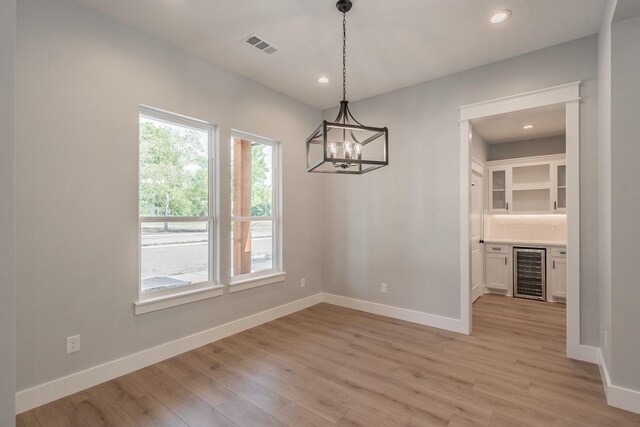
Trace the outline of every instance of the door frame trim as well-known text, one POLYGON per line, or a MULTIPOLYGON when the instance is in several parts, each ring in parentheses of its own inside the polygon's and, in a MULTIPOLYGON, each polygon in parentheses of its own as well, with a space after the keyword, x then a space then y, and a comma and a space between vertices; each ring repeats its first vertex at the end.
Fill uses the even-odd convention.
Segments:
POLYGON ((466 333, 470 333, 472 328, 470 284, 471 280, 470 231, 470 213, 471 139, 469 133, 471 129, 471 121, 510 112, 555 105, 564 104, 566 113, 567 198, 567 274, 568 278, 567 301, 567 356, 574 359, 583 360, 585 352, 580 341, 580 189, 579 177, 580 131, 580 81, 467 105, 460 107, 459 135, 460 139, 460 281, 460 319, 466 333))
MULTIPOLYGON (((481 208, 482 218, 481 223, 480 240, 484 239, 484 214, 486 210, 486 197, 485 168, 485 164, 474 158, 471 158, 471 172, 470 176, 472 180, 475 172, 482 180, 481 197, 481 208)), ((485 267, 483 264, 482 269, 482 276, 480 289, 475 292, 473 286, 471 289, 471 303, 473 303, 477 297, 481 296, 484 292, 486 281, 486 274, 485 267)), ((485 250, 484 245, 480 243, 481 247, 480 248, 484 263, 485 250)), ((470 273, 472 276, 472 264, 470 267, 470 273)), ((473 282, 470 282, 470 286, 472 286, 473 282)), ((470 210, 473 208, 470 204, 470 210)))

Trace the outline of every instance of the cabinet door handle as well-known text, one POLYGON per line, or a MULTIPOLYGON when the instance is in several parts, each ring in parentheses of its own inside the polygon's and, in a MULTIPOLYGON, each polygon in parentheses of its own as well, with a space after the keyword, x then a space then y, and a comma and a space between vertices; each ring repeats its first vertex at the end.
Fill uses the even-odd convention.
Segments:
POLYGON ((498 247, 493 247, 492 249, 496 251, 500 251, 502 249, 498 247))
POLYGON ((507 265, 507 258, 505 255, 505 265, 507 265))
POLYGON ((557 201, 554 201, 554 210, 557 210, 557 201))
POLYGON ((509 204, 507 201, 506 205, 506 209, 508 212, 509 208, 509 204))
POLYGON ((565 255, 566 255, 566 251, 560 251, 560 254, 565 255))
POLYGON ((553 260, 553 269, 555 269, 555 260, 553 260))

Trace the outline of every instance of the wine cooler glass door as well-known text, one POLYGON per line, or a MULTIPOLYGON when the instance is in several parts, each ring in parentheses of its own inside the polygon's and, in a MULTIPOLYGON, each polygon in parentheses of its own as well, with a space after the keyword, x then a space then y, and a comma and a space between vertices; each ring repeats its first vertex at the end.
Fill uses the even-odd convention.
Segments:
POLYGON ((541 300, 546 300, 546 277, 545 273, 546 269, 545 261, 546 259, 546 249, 520 248, 514 248, 514 296, 522 298, 541 300))

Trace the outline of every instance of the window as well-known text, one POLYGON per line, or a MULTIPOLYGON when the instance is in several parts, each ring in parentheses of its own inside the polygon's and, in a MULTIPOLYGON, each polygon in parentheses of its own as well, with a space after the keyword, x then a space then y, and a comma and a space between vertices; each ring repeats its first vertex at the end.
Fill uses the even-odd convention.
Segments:
MULTIPOLYGON (((214 242, 213 167, 212 155, 213 139, 213 127, 204 122, 154 110, 142 108, 139 119, 139 193, 140 261, 139 305, 145 305, 144 301, 172 298, 181 295, 191 294, 190 301, 196 291, 211 290, 214 286, 214 242)), ((136 312, 148 310, 136 307, 136 312)))
POLYGON ((279 143, 241 133, 234 132, 231 141, 232 164, 231 169, 232 184, 231 189, 231 253, 231 291, 239 290, 284 280, 281 263, 281 246, 279 212, 280 208, 279 173, 279 143))

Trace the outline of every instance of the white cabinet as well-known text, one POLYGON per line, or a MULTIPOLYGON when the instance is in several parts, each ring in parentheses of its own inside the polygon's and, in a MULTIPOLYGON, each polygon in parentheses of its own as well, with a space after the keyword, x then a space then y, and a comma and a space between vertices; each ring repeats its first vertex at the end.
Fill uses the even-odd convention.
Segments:
POLYGON ((551 262, 549 268, 549 277, 547 286, 548 286, 549 295, 548 299, 551 301, 560 301, 564 302, 566 300, 567 292, 567 275, 566 252, 566 248, 551 248, 551 262))
POLYGON ((510 294, 510 278, 509 255, 509 246, 495 245, 487 245, 485 257, 486 263, 485 282, 485 286, 491 290, 497 290, 510 294))
POLYGON ((496 167, 490 169, 489 177, 490 199, 489 210, 494 213, 503 213, 508 212, 510 202, 511 190, 508 185, 511 181, 510 172, 511 174, 511 169, 506 167, 496 167))
POLYGON ((489 209, 490 213, 536 214, 561 213, 566 211, 566 163, 564 155, 555 155, 488 162, 487 164, 490 178, 489 189, 489 209))
POLYGON ((554 212, 562 213, 566 212, 566 165, 566 161, 559 161, 552 164, 554 175, 554 193, 553 191, 554 204, 553 206, 554 212))
MULTIPOLYGON (((514 295, 514 267, 513 246, 508 244, 493 244, 489 242, 485 242, 485 287, 487 292, 510 296, 514 295)), ((554 246, 548 247, 534 245, 518 244, 524 246, 535 248, 546 249, 546 301, 565 304, 567 295, 567 275, 566 248, 554 246)))

